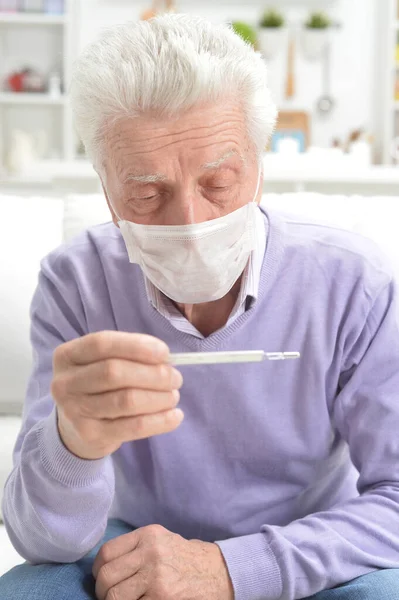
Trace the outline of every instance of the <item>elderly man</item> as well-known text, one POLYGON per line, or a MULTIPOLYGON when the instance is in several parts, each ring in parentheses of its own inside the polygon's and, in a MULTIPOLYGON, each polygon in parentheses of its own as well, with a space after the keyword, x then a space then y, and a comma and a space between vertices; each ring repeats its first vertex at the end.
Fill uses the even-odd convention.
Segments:
POLYGON ((15 547, 28 562, 10 571, 0 582, 0 600, 84 600, 292 600, 311 597, 318 600, 394 600, 399 598, 399 336, 392 275, 372 244, 358 236, 259 209, 261 190, 260 156, 275 123, 275 109, 268 94, 263 59, 229 29, 186 16, 164 16, 148 22, 112 27, 87 48, 77 63, 72 86, 72 98, 78 130, 102 182, 113 223, 95 227, 44 259, 32 308, 32 339, 35 363, 27 394, 22 428, 15 447, 14 468, 6 484, 3 508, 7 530, 15 547), (301 351, 300 361, 254 364, 171 367, 170 352, 227 350, 301 351))

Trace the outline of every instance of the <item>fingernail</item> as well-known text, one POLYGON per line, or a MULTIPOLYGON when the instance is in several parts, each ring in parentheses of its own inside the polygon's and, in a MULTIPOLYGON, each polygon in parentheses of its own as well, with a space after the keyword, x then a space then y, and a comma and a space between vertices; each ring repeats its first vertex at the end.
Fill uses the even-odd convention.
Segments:
POLYGON ((172 371, 172 386, 177 389, 181 387, 183 382, 183 378, 181 374, 177 369, 173 368, 172 371))
POLYGON ((182 410, 178 408, 173 410, 174 414, 174 415, 180 422, 183 421, 184 417, 184 414, 182 410))
POLYGON ((180 392, 176 389, 175 388, 172 392, 173 395, 175 400, 176 404, 177 405, 180 399, 180 392))
POLYGON ((152 352, 156 355, 156 357, 163 360, 167 360, 169 356, 170 353, 169 348, 162 340, 154 339, 151 343, 151 348, 152 352))

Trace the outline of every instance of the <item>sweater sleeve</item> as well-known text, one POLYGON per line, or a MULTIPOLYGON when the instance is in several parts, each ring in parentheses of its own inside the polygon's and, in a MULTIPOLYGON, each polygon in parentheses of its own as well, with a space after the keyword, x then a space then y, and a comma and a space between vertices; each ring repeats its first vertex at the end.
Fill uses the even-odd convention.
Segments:
POLYGON ((236 600, 295 600, 308 597, 322 590, 331 588, 377 569, 399 568, 399 437, 399 338, 398 309, 394 300, 394 287, 391 282, 377 296, 360 331, 348 337, 351 341, 342 366, 339 391, 331 411, 334 425, 348 444, 352 461, 359 472, 358 486, 359 496, 331 509, 309 515, 284 526, 263 525, 259 533, 218 542, 227 564, 234 586, 236 600))
POLYGON ((31 305, 31 336, 34 364, 26 395, 21 429, 14 450, 12 471, 5 485, 2 509, 6 528, 14 547, 30 563, 61 562, 74 562, 91 550, 101 539, 106 528, 107 518, 114 494, 114 475, 111 457, 97 460, 83 460, 74 455, 64 446, 58 433, 56 408, 50 392, 53 352, 58 345, 85 334, 87 330, 82 302, 72 274, 50 266, 49 259, 44 260, 39 278, 39 283, 31 305))

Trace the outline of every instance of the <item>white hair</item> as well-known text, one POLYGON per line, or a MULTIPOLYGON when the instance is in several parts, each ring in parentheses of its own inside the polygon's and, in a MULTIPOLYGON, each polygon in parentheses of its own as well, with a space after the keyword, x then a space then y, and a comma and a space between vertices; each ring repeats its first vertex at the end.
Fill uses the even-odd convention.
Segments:
POLYGON ((148 111, 164 116, 176 116, 199 103, 224 101, 228 98, 238 99, 245 111, 249 140, 253 143, 258 154, 263 151, 274 128, 277 112, 267 86, 267 69, 262 57, 227 25, 214 25, 202 18, 181 14, 176 15, 166 14, 147 21, 130 22, 106 28, 97 39, 86 47, 75 63, 70 92, 76 128, 89 156, 94 163, 98 162, 102 153, 102 140, 107 127, 121 118, 136 117, 148 111))

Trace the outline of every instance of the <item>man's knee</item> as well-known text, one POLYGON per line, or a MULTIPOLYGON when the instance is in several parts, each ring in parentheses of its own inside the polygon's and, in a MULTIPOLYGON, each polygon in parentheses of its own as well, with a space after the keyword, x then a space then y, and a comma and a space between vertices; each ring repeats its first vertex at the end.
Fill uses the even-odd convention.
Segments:
POLYGON ((367 600, 399 600, 399 569, 388 569, 376 571, 365 576, 361 577, 354 581, 352 585, 357 588, 354 597, 358 597, 367 600))
POLYGON ((329 589, 318 593, 307 600, 366 600, 399 600, 399 569, 393 569, 391 570, 379 570, 357 578, 347 583, 332 589, 329 589))
POLYGON ((350 600, 354 599, 369 600, 399 600, 399 569, 394 570, 379 570, 357 578, 343 585, 316 595, 314 600, 350 600))
POLYGON ((95 599, 94 590, 94 581, 90 573, 82 572, 78 564, 52 565, 41 565, 33 566, 26 563, 14 568, 0 578, 0 600, 51 600, 55 599, 60 600, 91 600, 95 599))

